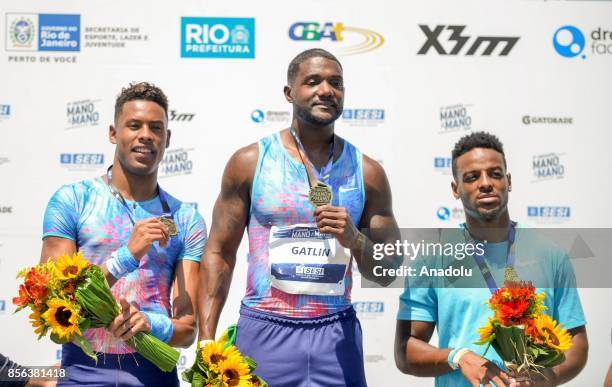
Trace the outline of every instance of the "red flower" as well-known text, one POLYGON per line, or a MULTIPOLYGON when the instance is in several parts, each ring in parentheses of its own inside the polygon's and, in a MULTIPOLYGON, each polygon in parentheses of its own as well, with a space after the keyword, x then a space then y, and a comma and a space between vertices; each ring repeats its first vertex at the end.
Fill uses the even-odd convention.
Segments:
POLYGON ((13 299, 13 304, 20 306, 26 305, 33 302, 37 305, 43 305, 48 295, 48 289, 47 287, 49 279, 49 274, 47 273, 37 271, 36 268, 32 268, 27 272, 25 279, 24 284, 19 286, 19 296, 13 299))
POLYGON ((14 305, 19 306, 24 306, 28 305, 31 301, 31 299, 24 285, 23 284, 19 286, 19 297, 14 297, 12 301, 14 305))

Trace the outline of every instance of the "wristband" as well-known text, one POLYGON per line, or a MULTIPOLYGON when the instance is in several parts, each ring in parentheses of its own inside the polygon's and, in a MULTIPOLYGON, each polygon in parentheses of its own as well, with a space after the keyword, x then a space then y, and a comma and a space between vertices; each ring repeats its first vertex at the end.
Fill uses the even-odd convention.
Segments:
POLYGON ((460 347, 452 350, 451 351, 448 356, 447 360, 449 365, 453 370, 457 370, 459 367, 459 362, 462 356, 466 353, 470 351, 468 348, 464 348, 460 347))
POLYGON ((114 277, 118 279, 122 277, 126 274, 138 268, 139 263, 133 256, 127 247, 125 245, 120 248, 112 253, 110 258, 106 261, 106 265, 108 270, 114 277))
POLYGON ((172 337, 174 329, 174 327, 170 318, 164 314, 161 314, 152 312, 140 311, 148 318, 151 329, 151 335, 152 335, 166 343, 168 343, 172 337))
POLYGON ((204 348, 208 343, 214 342, 214 340, 210 339, 204 339, 199 341, 199 346, 200 348, 204 348))

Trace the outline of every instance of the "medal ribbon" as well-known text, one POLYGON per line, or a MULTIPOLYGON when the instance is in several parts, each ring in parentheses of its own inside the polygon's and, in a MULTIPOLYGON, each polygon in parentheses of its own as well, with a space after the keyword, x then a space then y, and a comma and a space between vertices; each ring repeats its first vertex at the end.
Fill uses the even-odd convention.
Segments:
POLYGON ((330 179, 331 175, 332 167, 333 163, 334 149, 335 145, 334 136, 332 136, 332 141, 329 152, 329 157, 326 165, 318 172, 312 163, 308 158, 308 155, 301 141, 294 128, 290 126, 290 132, 294 139, 300 151, 298 152, 301 160, 306 169, 309 186, 312 187, 317 184, 315 180, 315 185, 311 180, 311 174, 316 177, 316 180, 324 183, 330 179), (308 163, 305 162, 301 154, 303 152, 308 161, 308 163))
MULTIPOLYGON (((491 273, 489 268, 484 259, 484 254, 479 254, 475 253, 473 256, 491 293, 495 292, 498 288, 496 282, 491 273)), ((514 243, 516 235, 516 222, 511 221, 508 234, 508 245, 506 261, 506 270, 513 269, 515 258, 515 247, 514 243)), ((463 226, 465 239, 467 241, 474 242, 475 240, 470 234, 466 224, 464 222, 463 226)))
MULTIPOLYGON (((123 205, 126 210, 132 224, 135 225, 135 221, 131 210, 122 194, 116 190, 112 184, 112 165, 108 167, 106 176, 107 178, 107 184, 113 196, 123 205)), ((166 194, 157 184, 157 189, 162 208, 162 217, 172 219, 172 214, 166 198, 166 194)))

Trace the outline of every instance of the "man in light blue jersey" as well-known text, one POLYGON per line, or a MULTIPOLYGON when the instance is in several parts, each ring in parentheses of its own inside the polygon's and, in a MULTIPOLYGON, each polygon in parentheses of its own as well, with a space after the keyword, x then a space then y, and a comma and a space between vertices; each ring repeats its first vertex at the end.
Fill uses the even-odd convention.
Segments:
POLYGON ((567 255, 533 233, 519 232, 510 218, 507 206, 509 193, 512 187, 501 142, 495 136, 482 132, 476 132, 462 138, 456 144, 452 154, 453 181, 452 188, 454 197, 462 201, 466 217, 465 229, 475 241, 487 241, 484 250, 485 266, 477 265, 474 274, 481 285, 462 288, 438 286, 442 281, 433 282, 427 287, 423 284, 407 287, 401 297, 396 331, 395 348, 396 364, 401 371, 412 375, 436 378, 435 384, 439 387, 474 386, 494 384, 498 386, 552 386, 564 383, 576 376, 586 364, 588 346, 584 316, 576 287, 575 276, 567 255), (542 275, 536 279, 537 292, 546 292, 545 305, 548 313, 573 334, 573 345, 565 354, 566 360, 556 367, 544 369, 541 375, 536 374, 529 380, 519 382, 510 376, 496 352, 491 349, 484 355, 486 347, 474 344, 480 339, 478 329, 484 325, 492 314, 485 302, 497 286, 502 287, 511 251, 516 251, 517 260, 529 255, 537 258, 533 265, 516 267, 516 273, 521 280, 532 280, 533 268, 544 268, 536 272, 542 275), (438 347, 428 344, 436 327, 439 338, 438 347))
POLYGON ((289 65, 284 95, 293 108, 292 125, 236 152, 228 163, 223 177, 221 191, 214 208, 210 239, 205 254, 199 291, 199 313, 200 339, 213 339, 230 284, 238 247, 246 226, 249 240, 247 287, 240 313, 236 343, 239 349, 257 362, 257 373, 272 386, 300 387, 347 386, 361 387, 366 385, 360 326, 351 303, 352 265, 354 259, 363 277, 373 278, 372 241, 396 240, 399 233, 392 211, 390 188, 384 171, 380 164, 363 154, 354 146, 334 133, 334 123, 342 113, 345 88, 342 67, 336 57, 322 49, 311 49, 296 56, 289 65), (359 228, 367 228, 370 232, 361 232, 359 228))
POLYGON ((137 83, 123 89, 116 101, 114 123, 109 130, 109 142, 116 145, 113 163, 105 175, 61 187, 49 201, 44 219, 41 261, 79 251, 92 263, 101 267, 122 310, 108 329, 89 329, 85 333, 99 357, 97 365, 74 344, 64 344, 62 351, 62 366, 68 369, 69 379, 60 381, 58 385, 135 386, 179 386, 176 370, 168 373, 161 371, 124 343, 138 332, 148 332, 172 346, 190 347, 196 336, 195 305, 199 265, 206 239, 205 223, 195 206, 182 202, 170 195, 157 184, 157 170, 170 139, 167 123, 168 102, 162 90, 148 83, 137 83))

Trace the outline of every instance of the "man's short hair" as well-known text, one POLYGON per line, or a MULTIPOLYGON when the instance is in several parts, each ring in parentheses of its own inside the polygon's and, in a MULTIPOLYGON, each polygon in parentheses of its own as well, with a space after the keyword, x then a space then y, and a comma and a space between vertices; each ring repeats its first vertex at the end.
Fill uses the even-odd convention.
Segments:
POLYGON ((145 82, 138 83, 130 83, 128 87, 122 89, 116 100, 114 116, 115 121, 117 120, 122 111, 123 105, 129 101, 138 100, 144 100, 157 103, 164 111, 167 119, 168 115, 168 101, 166 96, 162 90, 151 83, 145 82))
POLYGON ((342 66, 338 59, 332 54, 324 49, 318 48, 312 48, 304 51, 297 55, 290 63, 288 67, 287 76, 287 81, 289 85, 292 84, 296 77, 299 70, 299 65, 305 61, 311 58, 320 57, 328 59, 336 62, 342 70, 342 66))
POLYGON ((506 161, 502 143, 495 135, 483 131, 479 132, 474 132, 459 139, 460 140, 456 143, 452 152, 452 172, 454 177, 456 178, 457 169, 456 166, 456 159, 462 155, 476 148, 482 148, 493 149, 502 155, 504 166, 506 168, 506 161))

